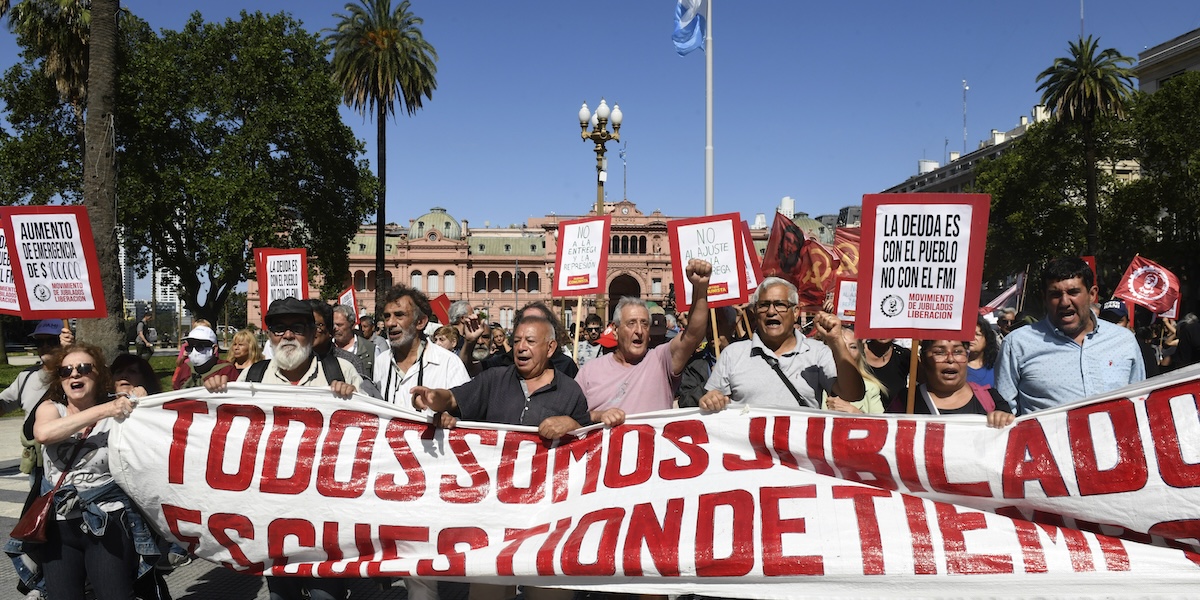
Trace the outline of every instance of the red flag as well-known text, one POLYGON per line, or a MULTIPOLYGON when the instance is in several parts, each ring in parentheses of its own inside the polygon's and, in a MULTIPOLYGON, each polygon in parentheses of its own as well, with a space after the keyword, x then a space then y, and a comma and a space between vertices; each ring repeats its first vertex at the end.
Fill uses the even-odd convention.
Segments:
POLYGON ((448 312, 451 302, 446 294, 442 294, 430 301, 431 307, 437 318, 438 322, 444 325, 450 325, 448 312))
POLYGON ((1144 306, 1156 314, 1170 311, 1179 295, 1180 285, 1177 277, 1167 269, 1156 263, 1139 255, 1134 258, 1112 296, 1144 306))
POLYGON ((794 223, 781 213, 776 212, 770 235, 761 266, 763 277, 779 277, 798 285, 800 278, 801 264, 801 250, 805 241, 805 237, 802 230, 794 223))
POLYGON ((812 239, 808 239, 804 243, 801 252, 801 268, 798 288, 800 305, 806 309, 825 310, 826 301, 832 299, 836 284, 836 276, 840 262, 834 251, 812 239))
POLYGON ((841 260, 837 275, 843 280, 857 279, 858 268, 859 248, 861 237, 861 227, 847 228, 843 227, 835 229, 835 238, 834 249, 841 260))

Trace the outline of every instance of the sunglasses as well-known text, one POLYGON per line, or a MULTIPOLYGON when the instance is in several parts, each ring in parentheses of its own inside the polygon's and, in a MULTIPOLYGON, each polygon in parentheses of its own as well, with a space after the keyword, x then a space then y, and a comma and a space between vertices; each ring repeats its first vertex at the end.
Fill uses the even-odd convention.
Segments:
POLYGON ((80 376, 86 376, 90 374, 94 371, 94 365, 91 363, 82 363, 73 366, 69 365, 62 365, 58 370, 59 378, 70 378, 73 372, 78 372, 80 376))
POLYGON ((282 335, 289 331, 296 335, 307 335, 312 327, 309 323, 298 322, 296 323, 275 323, 268 326, 269 332, 275 335, 282 335))
POLYGON ((594 332, 598 332, 602 330, 602 328, 600 327, 589 327, 585 328, 585 331, 594 332))

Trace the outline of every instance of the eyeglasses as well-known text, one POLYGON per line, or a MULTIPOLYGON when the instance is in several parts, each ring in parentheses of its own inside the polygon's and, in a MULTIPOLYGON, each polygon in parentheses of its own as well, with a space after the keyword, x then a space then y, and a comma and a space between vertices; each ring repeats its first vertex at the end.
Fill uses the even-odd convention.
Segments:
POLYGON ((58 370, 59 378, 70 378, 73 372, 78 372, 80 376, 86 376, 92 373, 94 369, 94 365, 91 363, 81 363, 77 365, 62 365, 58 370))
POLYGON ((1002 319, 998 322, 1008 324, 1012 324, 1016 321, 1013 319, 1002 319))
POLYGON ((312 325, 300 322, 294 323, 275 323, 268 326, 268 330, 271 334, 280 336, 289 331, 296 335, 306 335, 311 331, 312 325))
POLYGON ((968 354, 967 350, 959 348, 949 352, 938 349, 930 352, 934 359, 938 361, 945 361, 948 357, 954 362, 959 362, 967 360, 968 354))
POLYGON ((777 313, 778 312, 783 312, 792 308, 797 305, 792 303, 780 300, 776 300, 774 301, 760 301, 755 304, 755 307, 758 312, 768 312, 773 306, 777 313))

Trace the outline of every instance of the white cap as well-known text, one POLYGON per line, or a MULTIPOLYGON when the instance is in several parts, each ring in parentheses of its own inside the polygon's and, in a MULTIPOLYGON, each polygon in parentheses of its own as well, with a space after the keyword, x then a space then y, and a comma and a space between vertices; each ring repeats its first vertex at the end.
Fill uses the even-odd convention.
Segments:
POLYGON ((190 339, 208 341, 214 344, 217 344, 217 337, 212 329, 207 326, 201 325, 192 329, 184 339, 190 339))

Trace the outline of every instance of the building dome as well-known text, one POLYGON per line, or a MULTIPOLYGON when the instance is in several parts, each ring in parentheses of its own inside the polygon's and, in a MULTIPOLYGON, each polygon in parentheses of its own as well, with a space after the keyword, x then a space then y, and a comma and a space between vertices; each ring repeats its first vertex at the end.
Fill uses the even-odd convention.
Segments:
POLYGON ((463 240, 462 228, 458 220, 448 214, 444 208, 438 207, 432 207, 429 212, 411 221, 409 233, 409 239, 420 239, 425 237, 431 232, 436 231, 442 238, 454 240, 463 240))
POLYGON ((817 220, 810 218, 807 213, 797 212, 792 220, 804 233, 806 238, 810 239, 814 239, 823 244, 830 245, 834 242, 834 230, 817 220))

